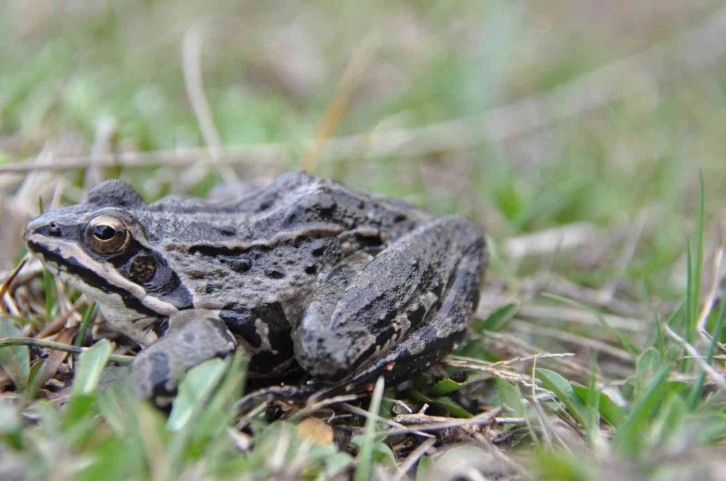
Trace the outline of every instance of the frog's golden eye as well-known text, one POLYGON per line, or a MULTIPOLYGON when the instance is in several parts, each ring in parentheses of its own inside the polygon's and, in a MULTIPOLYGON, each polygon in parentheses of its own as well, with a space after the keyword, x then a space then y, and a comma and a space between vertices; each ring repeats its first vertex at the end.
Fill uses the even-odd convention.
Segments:
POLYGON ((97 253, 106 255, 115 254, 121 252, 128 246, 130 238, 130 234, 124 223, 119 219, 115 217, 106 215, 101 215, 91 220, 88 224, 85 231, 85 239, 88 246, 97 253))

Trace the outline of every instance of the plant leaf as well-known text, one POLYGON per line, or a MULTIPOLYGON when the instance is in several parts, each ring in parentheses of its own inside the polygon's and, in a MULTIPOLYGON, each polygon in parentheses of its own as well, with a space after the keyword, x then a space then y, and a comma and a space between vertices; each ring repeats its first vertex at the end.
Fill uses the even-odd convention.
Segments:
POLYGON ((483 331, 501 331, 506 325, 516 314, 519 307, 519 303, 511 303, 500 307, 493 311, 486 319, 474 323, 473 328, 475 332, 480 333, 483 331))
POLYGON ((455 381, 450 378, 446 378, 435 383, 431 388, 429 392, 430 395, 436 397, 448 394, 457 391, 467 383, 459 383, 455 381))
POLYGON ((511 409, 512 416, 517 417, 523 417, 525 412, 519 387, 500 378, 496 378, 495 382, 498 390, 501 403, 511 409))
MULTIPOLYGON (((19 345, 0 348, 0 365, 12 379, 18 391, 21 392, 26 388, 30 369, 30 358, 28 346, 19 345)), ((15 324, 9 320, 4 318, 0 318, 0 338, 21 338, 22 334, 15 324)))
POLYGON ((662 393, 666 388, 666 380, 671 370, 671 364, 664 364, 660 369, 650 380, 644 388, 636 393, 636 397, 630 411, 625 419, 620 425, 613 440, 613 445, 619 452, 625 456, 632 457, 638 454, 642 445, 643 439, 642 432, 648 424, 650 420, 651 410, 662 397, 662 393))
POLYGON ((566 407, 569 412, 581 426, 587 427, 587 411, 585 405, 576 394, 572 386, 564 377, 553 371, 546 369, 537 369, 535 375, 542 383, 545 388, 553 392, 557 397, 566 407))
MULTIPOLYGON (((607 395, 601 392, 596 392, 596 394, 599 398, 598 406, 600 415, 612 426, 617 427, 625 419, 625 413, 623 408, 619 406, 607 395)), ((587 402, 588 398, 592 393, 591 389, 586 386, 574 382, 570 382, 575 392, 583 402, 587 402)))
POLYGON ((473 417, 473 415, 452 399, 446 396, 435 399, 433 402, 433 404, 444 407, 448 411, 451 416, 459 418, 469 418, 473 417))
POLYGON ((88 395, 92 393, 97 386, 104 368, 108 360, 112 350, 111 345, 106 339, 103 339, 84 352, 79 357, 79 364, 74 379, 72 391, 74 396, 79 395, 88 395))
POLYGON ((188 423, 194 413, 198 411, 199 404, 206 401, 213 390, 217 385, 225 372, 226 364, 222 359, 211 359, 189 370, 179 386, 178 393, 174 401, 172 410, 166 426, 172 431, 179 431, 188 423))

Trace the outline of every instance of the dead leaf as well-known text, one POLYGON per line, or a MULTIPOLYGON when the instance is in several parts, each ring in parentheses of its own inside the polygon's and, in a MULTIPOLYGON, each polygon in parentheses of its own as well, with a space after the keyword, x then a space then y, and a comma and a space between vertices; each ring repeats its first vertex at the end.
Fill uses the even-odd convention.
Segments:
POLYGON ((310 417, 303 420, 297 426, 297 432, 301 439, 312 441, 317 444, 325 445, 329 445, 333 443, 333 429, 327 424, 319 418, 310 417))

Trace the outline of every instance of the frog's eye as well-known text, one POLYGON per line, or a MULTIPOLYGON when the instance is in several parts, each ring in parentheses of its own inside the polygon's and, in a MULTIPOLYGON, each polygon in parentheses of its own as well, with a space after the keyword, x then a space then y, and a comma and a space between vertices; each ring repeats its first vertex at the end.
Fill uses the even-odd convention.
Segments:
POLYGON ((97 253, 106 255, 118 253, 122 251, 128 246, 130 238, 130 234, 124 223, 119 219, 115 217, 106 215, 101 215, 91 220, 88 224, 85 231, 85 239, 88 246, 97 253))

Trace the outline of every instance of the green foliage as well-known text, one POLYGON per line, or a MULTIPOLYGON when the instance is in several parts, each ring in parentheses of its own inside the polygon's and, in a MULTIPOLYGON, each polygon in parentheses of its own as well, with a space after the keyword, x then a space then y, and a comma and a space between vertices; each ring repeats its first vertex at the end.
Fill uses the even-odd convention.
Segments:
MULTIPOLYGON (((12 379, 18 391, 23 391, 27 385, 30 371, 30 356, 28 346, 17 345, 0 348, 0 366, 12 379)), ((22 337, 22 334, 15 324, 8 319, 0 318, 0 338, 17 338, 22 337)))
POLYGON ((485 320, 476 322, 472 327, 472 331, 480 333, 484 331, 501 331, 506 325, 516 314, 519 306, 515 303, 510 303, 498 308, 489 315, 485 320))

